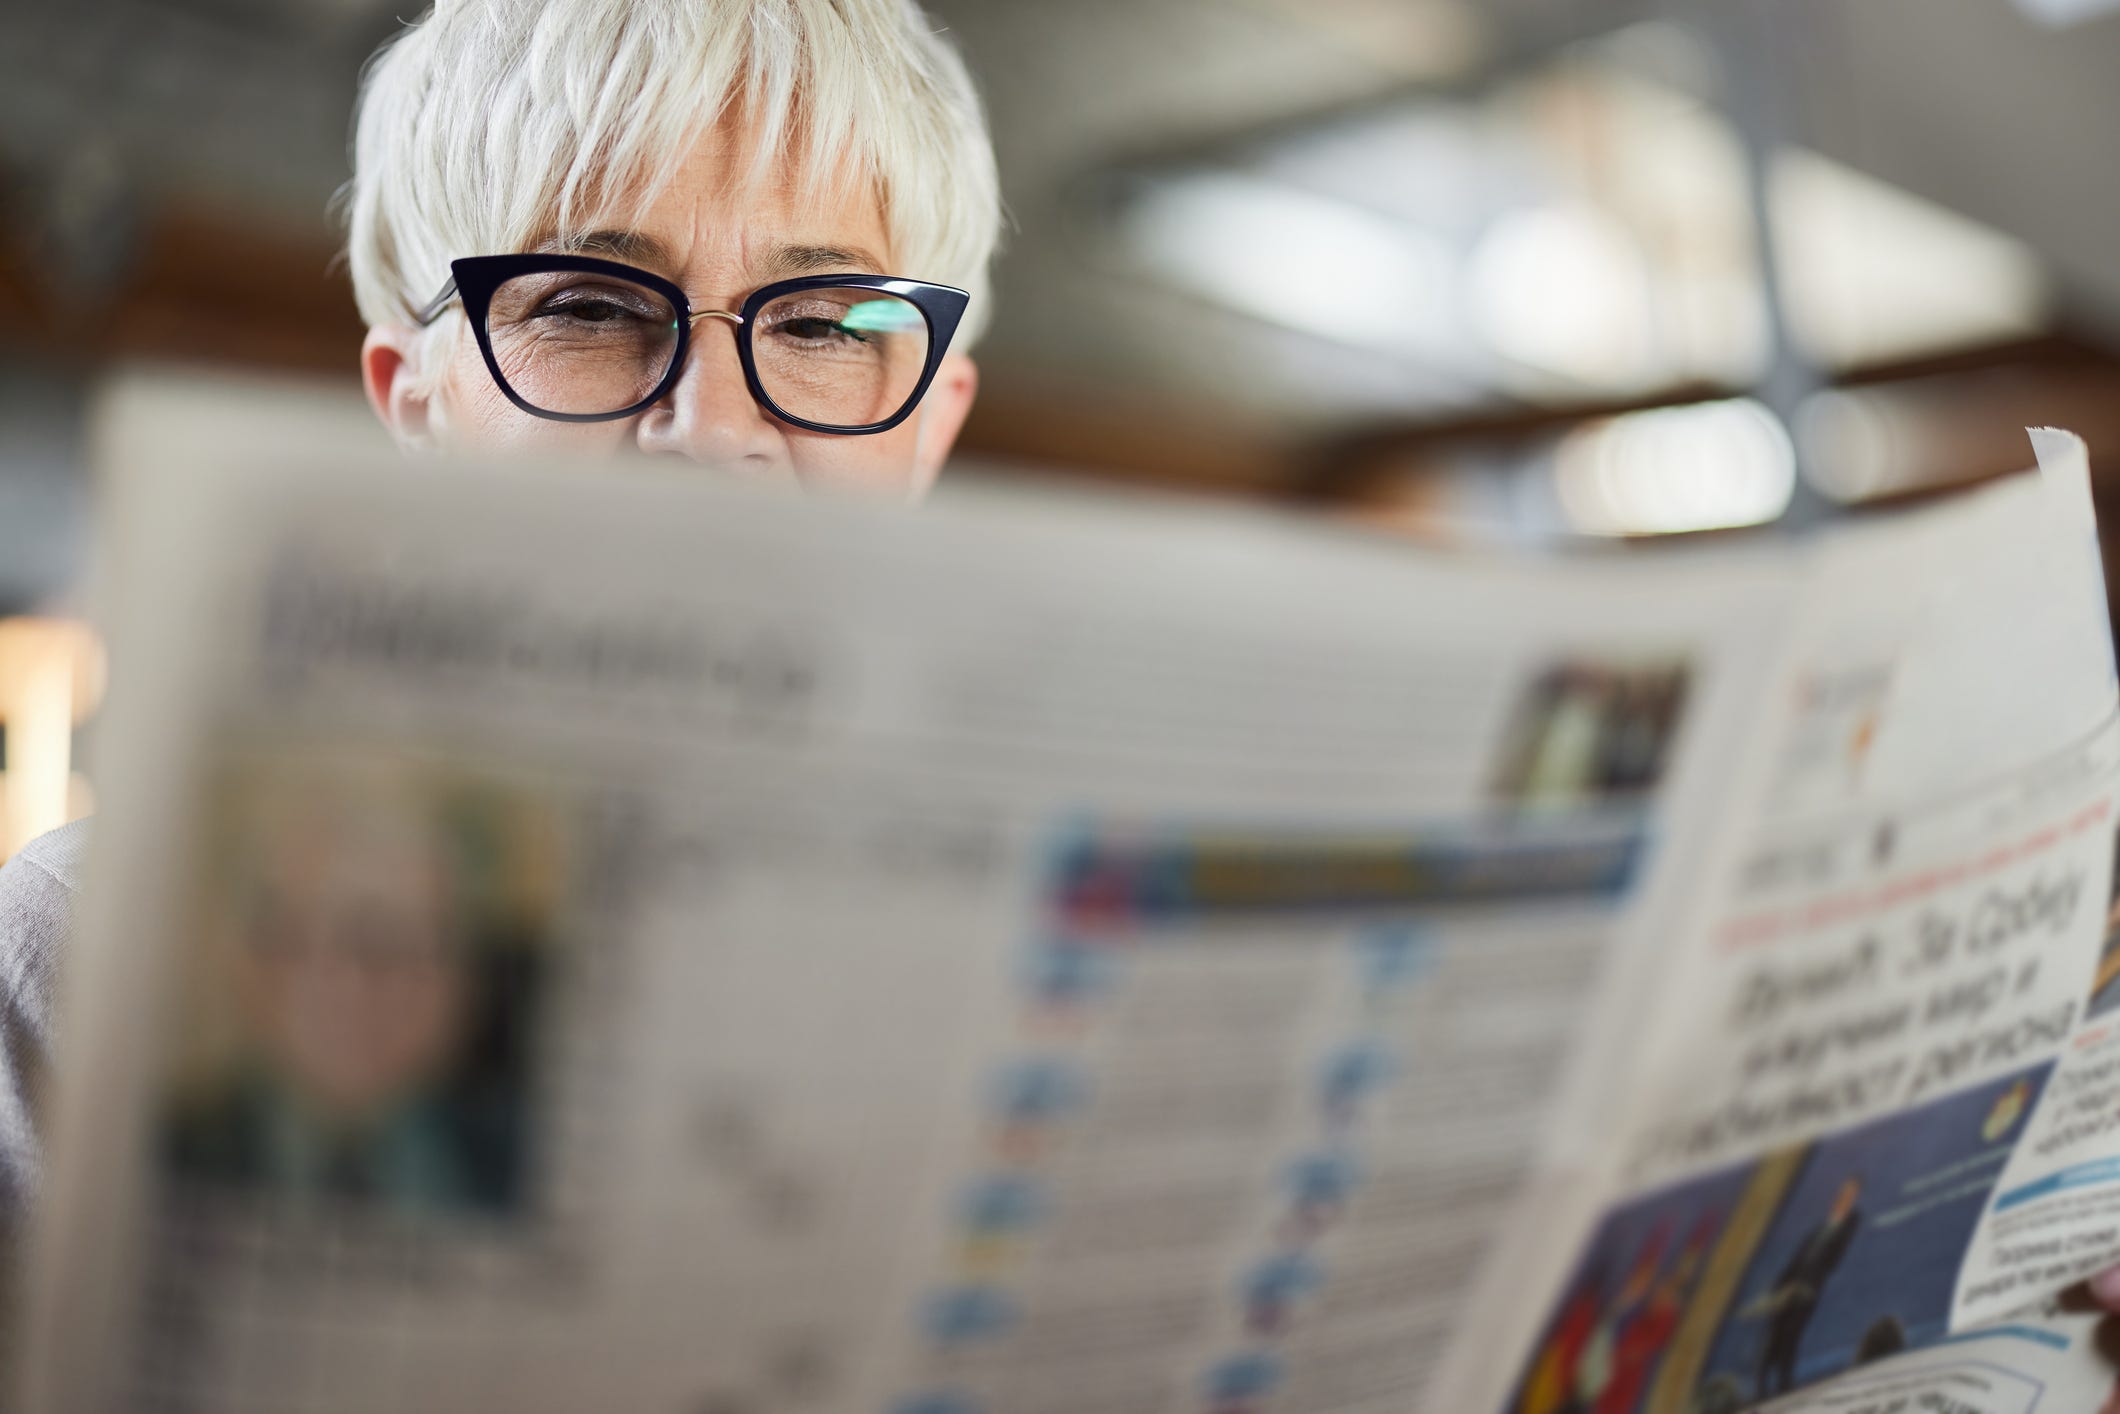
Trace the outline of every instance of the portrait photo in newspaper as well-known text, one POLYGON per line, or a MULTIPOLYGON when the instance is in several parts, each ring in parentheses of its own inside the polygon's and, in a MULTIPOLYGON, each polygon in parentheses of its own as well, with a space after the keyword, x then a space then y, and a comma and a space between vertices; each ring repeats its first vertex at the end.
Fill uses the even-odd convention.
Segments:
POLYGON ((225 772, 211 796, 203 856, 207 864, 161 1128, 161 1161, 173 1178, 202 1190, 244 1194, 269 1213, 340 1207, 416 1219, 518 1216, 530 1201, 537 1144, 537 1037, 557 946, 554 891, 565 887, 564 828, 553 802, 508 793, 379 751, 369 760, 257 759, 225 772))

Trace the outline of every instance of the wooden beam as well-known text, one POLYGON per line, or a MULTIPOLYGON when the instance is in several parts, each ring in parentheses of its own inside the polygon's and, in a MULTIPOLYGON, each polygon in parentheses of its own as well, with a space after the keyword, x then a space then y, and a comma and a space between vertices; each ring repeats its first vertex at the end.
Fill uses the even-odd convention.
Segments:
POLYGON ((225 211, 164 208, 149 215, 139 235, 135 255, 117 284, 106 290, 81 294, 40 276, 36 258, 20 241, 0 244, 0 350, 17 352, 45 363, 93 365, 121 358, 148 358, 356 376, 363 329, 344 271, 336 266, 337 243, 327 229, 273 229, 225 211))

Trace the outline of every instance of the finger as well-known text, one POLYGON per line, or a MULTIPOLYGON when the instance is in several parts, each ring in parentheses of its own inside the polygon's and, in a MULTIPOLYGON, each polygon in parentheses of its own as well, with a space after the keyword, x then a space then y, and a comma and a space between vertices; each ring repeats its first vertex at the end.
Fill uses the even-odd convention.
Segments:
POLYGON ((2120 1311, 2120 1265, 2096 1274, 2089 1282, 2090 1291, 2099 1304, 2116 1311, 2120 1311))

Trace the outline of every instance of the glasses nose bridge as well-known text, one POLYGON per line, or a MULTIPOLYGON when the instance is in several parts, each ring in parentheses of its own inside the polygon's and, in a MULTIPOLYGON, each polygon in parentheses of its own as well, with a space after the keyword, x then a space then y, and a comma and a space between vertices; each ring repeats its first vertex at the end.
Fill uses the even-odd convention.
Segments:
MULTIPOLYGON (((709 385, 721 390, 722 380, 743 366, 748 355, 745 346, 750 329, 748 322, 740 313, 726 310, 705 309, 688 311, 683 322, 688 331, 697 329, 703 320, 720 320, 728 325, 734 337, 726 354, 711 353, 695 338, 688 338, 668 372, 664 398, 676 396, 688 377, 707 378, 709 385), (720 372, 709 371, 705 366, 709 361, 717 362, 725 356, 731 365, 720 372)), ((737 374, 726 387, 741 389, 747 404, 756 404, 756 398, 749 390, 747 377, 737 374)), ((758 404, 758 413, 763 417, 768 410, 758 404)))
MULTIPOLYGON (((736 336, 737 354, 739 361, 744 355, 743 345, 747 322, 741 314, 732 311, 707 309, 690 311, 685 317, 686 329, 695 329, 700 321, 706 319, 718 319, 727 323, 736 336)), ((668 376, 673 384, 682 376, 680 366, 673 365, 668 376)), ((680 363, 693 362, 693 355, 680 355, 680 363)))

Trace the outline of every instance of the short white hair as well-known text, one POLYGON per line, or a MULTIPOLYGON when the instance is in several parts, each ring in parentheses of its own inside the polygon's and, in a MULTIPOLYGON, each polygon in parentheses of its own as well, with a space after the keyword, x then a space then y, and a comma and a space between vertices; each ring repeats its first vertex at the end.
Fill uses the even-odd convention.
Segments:
POLYGON ((453 257, 527 250, 540 240, 566 237, 628 197, 640 203, 667 182, 704 134, 724 119, 740 121, 755 143, 749 180, 791 173, 813 193, 853 180, 876 191, 899 275, 966 287, 973 295, 957 345, 968 348, 985 323, 990 260, 1003 222, 994 159, 981 103, 962 60, 913 0, 438 0, 428 15, 380 48, 365 73, 355 121, 352 178, 342 197, 348 222, 348 262, 359 310, 368 324, 405 323, 445 284, 453 257))

